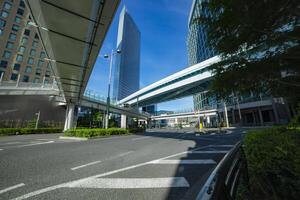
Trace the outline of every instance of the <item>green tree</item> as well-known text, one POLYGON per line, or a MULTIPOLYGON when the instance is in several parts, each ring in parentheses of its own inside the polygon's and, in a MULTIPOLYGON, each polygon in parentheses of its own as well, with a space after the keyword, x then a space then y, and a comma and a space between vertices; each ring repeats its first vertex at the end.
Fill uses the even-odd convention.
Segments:
POLYGON ((257 94, 261 93, 288 97, 295 101, 299 101, 300 97, 300 34, 300 4, 299 0, 202 0, 200 8, 201 12, 207 14, 193 20, 192 23, 197 23, 205 27, 208 39, 207 41, 209 46, 216 50, 221 57, 221 61, 210 67, 215 75, 211 90, 222 98, 226 98, 233 92, 244 93, 253 92, 257 94))

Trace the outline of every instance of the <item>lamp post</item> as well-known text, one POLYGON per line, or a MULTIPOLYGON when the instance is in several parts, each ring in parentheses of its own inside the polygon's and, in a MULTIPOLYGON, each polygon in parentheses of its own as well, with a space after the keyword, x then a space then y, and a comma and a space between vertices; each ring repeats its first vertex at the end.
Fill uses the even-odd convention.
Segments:
POLYGON ((109 114, 110 98, 110 93, 111 81, 112 73, 113 57, 114 55, 122 53, 121 52, 121 51, 117 49, 116 51, 112 50, 110 55, 106 54, 105 56, 104 54, 104 58, 110 58, 110 65, 109 72, 108 87, 107 104, 106 113, 105 126, 106 130, 108 128, 109 114))

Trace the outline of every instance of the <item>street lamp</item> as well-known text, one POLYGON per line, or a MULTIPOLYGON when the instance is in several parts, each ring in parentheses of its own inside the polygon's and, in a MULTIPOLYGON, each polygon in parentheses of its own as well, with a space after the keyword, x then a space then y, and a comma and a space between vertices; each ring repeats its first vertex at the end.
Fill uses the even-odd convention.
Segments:
POLYGON ((114 55, 122 53, 121 52, 121 50, 117 49, 116 51, 112 50, 110 55, 106 54, 105 53, 104 58, 110 58, 110 65, 109 72, 108 89, 107 102, 106 115, 105 126, 106 130, 108 128, 109 114, 110 98, 110 91, 111 81, 112 73, 113 57, 114 55))

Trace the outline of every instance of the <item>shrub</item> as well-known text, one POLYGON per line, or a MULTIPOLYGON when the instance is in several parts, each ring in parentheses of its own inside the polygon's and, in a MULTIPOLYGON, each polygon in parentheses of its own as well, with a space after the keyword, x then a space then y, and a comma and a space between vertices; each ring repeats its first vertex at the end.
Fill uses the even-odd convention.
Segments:
POLYGON ((87 138, 100 136, 115 135, 129 134, 128 130, 120 128, 114 128, 104 129, 100 128, 88 129, 79 128, 81 129, 71 129, 64 132, 64 135, 67 136, 83 137, 87 137, 87 138))
POLYGON ((251 192, 254 196, 254 199, 297 199, 300 195, 300 132, 296 129, 289 129, 285 127, 277 127, 269 129, 252 131, 246 135, 244 142, 245 146, 245 152, 248 164, 250 187, 251 192))
POLYGON ((28 134, 34 134, 51 133, 57 133, 62 132, 62 129, 58 128, 40 128, 36 129, 32 128, 0 128, 0 135, 14 135, 21 134, 19 135, 28 134))
POLYGON ((136 127, 134 128, 130 128, 127 130, 131 133, 141 133, 145 132, 145 127, 136 127))

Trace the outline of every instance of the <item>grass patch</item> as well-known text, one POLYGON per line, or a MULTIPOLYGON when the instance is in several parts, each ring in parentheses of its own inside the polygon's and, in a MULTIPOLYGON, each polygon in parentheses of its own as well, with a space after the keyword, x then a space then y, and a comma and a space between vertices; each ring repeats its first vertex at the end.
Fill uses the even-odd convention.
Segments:
MULTIPOLYGON (((276 127, 268 129, 250 131, 246 136, 244 140, 244 148, 248 164, 249 178, 250 192, 253 199, 269 200, 294 199, 299 199, 300 193, 300 133, 299 128, 276 127)), ((247 198, 238 198, 241 199, 249 199, 247 198)))
POLYGON ((43 134, 54 133, 58 133, 62 132, 62 129, 56 128, 40 128, 36 129, 32 128, 0 128, 0 135, 4 136, 5 135, 18 135, 35 134, 43 134))

